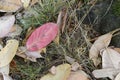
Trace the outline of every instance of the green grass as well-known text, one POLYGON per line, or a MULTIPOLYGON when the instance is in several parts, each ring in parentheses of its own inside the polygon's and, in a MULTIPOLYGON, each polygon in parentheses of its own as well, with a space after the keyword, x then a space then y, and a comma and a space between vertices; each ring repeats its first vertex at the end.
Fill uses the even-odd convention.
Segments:
POLYGON ((58 0, 43 0, 39 1, 39 3, 31 7, 30 7, 22 13, 24 15, 17 19, 17 21, 18 23, 22 25, 20 26, 23 26, 24 29, 28 29, 30 27, 37 27, 44 23, 49 22, 56 22, 57 18, 57 16, 60 10, 63 6, 68 7, 69 4, 71 4, 75 1, 74 0, 70 0, 68 5, 68 1, 69 0, 62 0, 64 1, 58 0))

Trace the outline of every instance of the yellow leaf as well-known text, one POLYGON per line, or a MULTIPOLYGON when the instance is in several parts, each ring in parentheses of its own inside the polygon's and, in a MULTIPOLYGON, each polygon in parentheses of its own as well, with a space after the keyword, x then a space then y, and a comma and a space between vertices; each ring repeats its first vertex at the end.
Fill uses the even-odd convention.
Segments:
POLYGON ((22 4, 20 0, 0 0, 0 11, 5 12, 15 12, 20 8, 22 7, 22 4))
POLYGON ((89 77, 84 71, 80 70, 79 71, 73 72, 72 71, 68 79, 66 80, 89 80, 89 77))
POLYGON ((106 33, 108 34, 105 34, 99 37, 98 38, 93 44, 90 49, 89 54, 90 59, 92 59, 94 63, 94 64, 96 67, 99 63, 98 56, 100 52, 100 50, 105 48, 108 47, 109 44, 111 40, 112 36, 112 34, 110 33, 106 33))
POLYGON ((71 66, 68 64, 63 64, 56 67, 56 74, 54 75, 50 73, 47 74, 40 79, 41 80, 67 80, 67 79, 69 75, 71 70, 71 66))
POLYGON ((0 55, 0 67, 2 67, 8 65, 11 61, 15 55, 18 48, 19 42, 17 40, 13 39, 14 40, 9 40, 8 39, 7 44, 2 50, 1 48, 0 55))

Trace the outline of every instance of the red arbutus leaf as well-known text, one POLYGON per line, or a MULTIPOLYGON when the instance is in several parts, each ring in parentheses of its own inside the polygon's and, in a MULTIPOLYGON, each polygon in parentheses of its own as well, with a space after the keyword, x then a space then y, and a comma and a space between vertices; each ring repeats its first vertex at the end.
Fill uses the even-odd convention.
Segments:
POLYGON ((26 46, 28 50, 33 51, 39 50, 45 47, 54 40, 58 32, 59 28, 57 24, 55 23, 50 23, 52 22, 44 24, 35 30, 28 39, 26 43, 26 46))

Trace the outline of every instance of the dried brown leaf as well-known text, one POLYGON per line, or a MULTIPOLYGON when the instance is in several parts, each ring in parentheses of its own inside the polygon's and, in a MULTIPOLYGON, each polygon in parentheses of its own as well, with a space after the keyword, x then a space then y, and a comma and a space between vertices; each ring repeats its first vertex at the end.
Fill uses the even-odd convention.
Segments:
POLYGON ((106 68, 108 69, 103 69, 95 70, 92 72, 95 77, 98 78, 103 78, 108 77, 113 80, 115 75, 117 75, 120 71, 120 69, 110 68, 106 68))
POLYGON ((15 12, 20 8, 22 7, 22 4, 20 0, 0 0, 0 11, 5 12, 15 12))
POLYGON ((57 23, 62 33, 64 32, 65 24, 66 24, 67 14, 67 8, 63 8, 59 13, 57 21, 57 23))
POLYGON ((15 54, 18 56, 31 61, 34 62, 38 61, 35 59, 39 58, 43 58, 40 53, 39 51, 29 51, 25 48, 27 47, 20 46, 22 47, 19 47, 19 51, 15 54))
POLYGON ((102 54, 102 67, 105 68, 113 68, 120 69, 120 54, 116 51, 110 48, 106 48, 101 54, 102 54))
POLYGON ((120 48, 112 48, 119 53, 120 53, 120 48))
POLYGON ((111 40, 112 36, 112 34, 110 33, 106 33, 108 34, 105 34, 99 37, 98 38, 93 44, 91 48, 90 47, 89 55, 90 59, 92 59, 94 63, 95 67, 96 66, 100 63, 97 62, 99 62, 98 57, 99 54, 101 49, 103 49, 107 47, 108 47, 109 44, 111 40))

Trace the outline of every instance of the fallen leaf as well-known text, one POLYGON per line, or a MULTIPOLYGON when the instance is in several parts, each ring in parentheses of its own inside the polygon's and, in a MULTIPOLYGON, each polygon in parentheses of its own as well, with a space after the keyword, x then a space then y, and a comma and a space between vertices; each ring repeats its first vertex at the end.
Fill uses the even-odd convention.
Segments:
POLYGON ((29 60, 33 62, 37 62, 36 58, 30 57, 28 57, 24 54, 18 54, 20 53, 16 54, 18 56, 27 60, 29 60))
POLYGON ((57 34, 59 29, 57 25, 58 24, 52 23, 47 23, 43 25, 36 29, 31 35, 28 39, 26 43, 26 46, 29 51, 36 51, 41 49, 47 46, 50 42, 54 40, 57 34))
POLYGON ((13 80, 10 76, 6 74, 0 73, 0 80, 13 80))
POLYGON ((56 67, 56 74, 54 75, 50 73, 47 74, 40 79, 41 80, 67 80, 68 76, 70 75, 71 67, 69 64, 63 64, 56 67))
POLYGON ((28 56, 27 57, 39 58, 43 58, 42 57, 38 51, 26 51, 26 53, 24 53, 28 56))
POLYGON ((3 47, 0 43, 0 51, 3 47))
POLYGON ((26 8, 29 6, 30 2, 30 0, 21 0, 22 3, 25 9, 26 8))
POLYGON ((95 70, 92 72, 95 77, 98 78, 103 78, 108 77, 113 80, 116 75, 120 72, 120 69, 110 68, 105 68, 107 69, 103 69, 95 70))
POLYGON ((114 80, 120 80, 120 73, 118 73, 114 80))
POLYGON ((57 71, 56 72, 56 67, 54 66, 52 66, 49 71, 51 74, 55 75, 57 71))
POLYGON ((120 48, 112 48, 119 53, 120 53, 120 48))
POLYGON ((66 80, 89 80, 89 77, 84 71, 80 70, 79 71, 73 72, 72 71, 68 79, 66 80))
POLYGON ((6 45, 2 50, 1 48, 0 55, 0 67, 2 67, 8 65, 11 61, 15 55, 18 47, 19 43, 17 40, 13 39, 12 40, 8 40, 6 45))
POLYGON ((65 57, 66 61, 70 63, 71 64, 73 64, 75 61, 76 60, 70 57, 65 55, 65 57))
POLYGON ((105 68, 114 68, 119 69, 120 67, 120 54, 116 51, 110 48, 106 48, 106 50, 105 48, 101 54, 102 54, 102 67, 105 68))
POLYGON ((23 29, 18 25, 16 24, 17 25, 13 25, 13 26, 15 30, 11 32, 9 32, 6 36, 14 38, 15 36, 19 36, 21 33, 23 29))
POLYGON ((98 38, 93 44, 91 48, 90 47, 89 55, 90 59, 92 59, 94 63, 95 67, 96 66, 99 64, 98 56, 100 52, 100 50, 105 48, 108 47, 109 44, 111 40, 112 36, 112 34, 110 33, 106 33, 108 34, 105 34, 99 37, 98 38))
POLYGON ((15 16, 13 15, 10 15, 6 16, 0 17, 0 27, 1 25, 0 30, 0 38, 1 38, 7 35, 10 31, 15 21, 15 16))
POLYGON ((8 76, 9 72, 9 64, 0 68, 0 73, 7 74, 8 76))
POLYGON ((15 12, 22 7, 22 4, 20 0, 0 0, 0 11, 3 12, 15 12))
POLYGON ((67 12, 67 8, 63 8, 59 13, 57 21, 57 23, 62 33, 64 32, 65 24, 66 24, 67 12))
POLYGON ((38 51, 29 51, 25 48, 27 47, 22 46, 20 47, 19 48, 19 53, 18 51, 16 55, 25 59, 27 59, 33 62, 34 62, 38 61, 35 59, 39 58, 43 58, 40 54, 40 52, 38 51))
POLYGON ((76 71, 81 67, 78 62, 74 62, 71 66, 72 67, 71 70, 76 71))
POLYGON ((15 60, 12 60, 10 64, 10 68, 15 68, 13 69, 17 68, 17 65, 15 60))

